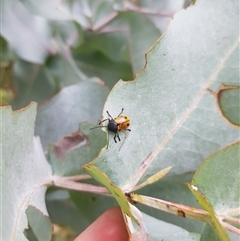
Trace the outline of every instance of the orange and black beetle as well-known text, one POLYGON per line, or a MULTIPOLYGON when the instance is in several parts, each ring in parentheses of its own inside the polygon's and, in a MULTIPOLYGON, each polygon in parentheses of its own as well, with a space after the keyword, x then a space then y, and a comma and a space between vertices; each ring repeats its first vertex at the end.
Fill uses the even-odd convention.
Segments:
POLYGON ((126 130, 131 131, 128 127, 130 126, 130 119, 129 117, 125 115, 121 115, 123 112, 124 108, 123 107, 119 115, 115 118, 112 117, 108 111, 106 111, 108 115, 108 118, 103 120, 100 123, 99 121, 99 125, 104 122, 107 121, 108 121, 108 125, 107 126, 99 126, 91 128, 92 129, 104 127, 107 127, 108 131, 115 133, 114 138, 115 143, 117 143, 117 141, 116 139, 117 137, 120 142, 121 140, 119 136, 118 132, 122 130, 126 130))

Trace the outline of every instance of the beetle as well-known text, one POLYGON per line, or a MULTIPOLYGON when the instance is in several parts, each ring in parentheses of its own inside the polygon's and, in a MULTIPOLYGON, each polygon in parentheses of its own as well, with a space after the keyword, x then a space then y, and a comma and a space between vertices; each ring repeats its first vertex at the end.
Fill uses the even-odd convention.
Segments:
POLYGON ((108 115, 108 118, 103 120, 99 122, 99 125, 101 125, 103 122, 108 121, 108 123, 106 126, 99 126, 91 128, 90 130, 97 128, 105 127, 109 130, 108 131, 115 133, 114 138, 115 143, 117 143, 117 137, 119 141, 121 141, 120 137, 118 133, 119 131, 126 130, 130 131, 132 130, 128 128, 130 125, 130 119, 128 116, 124 115, 122 115, 124 109, 123 107, 119 115, 115 118, 112 117, 108 111, 106 111, 108 115))

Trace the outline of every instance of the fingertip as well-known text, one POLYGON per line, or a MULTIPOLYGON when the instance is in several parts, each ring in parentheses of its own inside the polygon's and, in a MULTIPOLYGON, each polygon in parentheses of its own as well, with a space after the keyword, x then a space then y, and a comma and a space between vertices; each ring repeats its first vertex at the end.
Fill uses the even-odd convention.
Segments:
POLYGON ((111 240, 120 241, 127 241, 129 240, 129 236, 126 227, 121 209, 119 207, 115 207, 110 209, 105 212, 99 217, 86 229, 73 241, 93 241, 91 240, 100 241, 113 241, 111 240))

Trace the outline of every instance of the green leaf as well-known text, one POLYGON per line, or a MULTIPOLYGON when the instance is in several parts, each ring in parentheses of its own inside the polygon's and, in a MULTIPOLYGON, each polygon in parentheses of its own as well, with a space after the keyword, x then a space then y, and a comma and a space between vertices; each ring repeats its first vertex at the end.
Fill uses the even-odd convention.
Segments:
POLYGON ((99 130, 97 131, 91 131, 90 129, 92 125, 85 123, 81 123, 78 131, 73 133, 69 136, 65 136, 59 143, 49 145, 48 154, 48 159, 52 166, 54 175, 61 176, 67 176, 80 174, 82 171, 81 169, 83 165, 88 163, 95 158, 101 149, 105 146, 107 142, 105 133, 99 130))
POLYGON ((135 12, 124 12, 119 15, 117 19, 115 20, 117 24, 123 22, 126 29, 126 36, 128 40, 129 44, 128 49, 129 47, 129 53, 131 61, 133 68, 133 72, 136 74, 144 68, 145 63, 144 54, 148 51, 149 47, 154 44, 156 40, 160 37, 161 33, 156 27, 153 22, 149 20, 146 16, 135 12))
MULTIPOLYGON (((123 80, 128 80, 133 78, 133 74, 132 72, 131 65, 123 62, 115 62, 111 61, 103 55, 99 53, 92 53, 86 54, 78 53, 75 57, 77 65, 81 70, 83 72, 88 76, 90 77, 99 76, 105 83, 109 88, 112 88, 120 78, 125 79, 123 80)), ((82 46, 86 47, 86 44, 82 46)))
POLYGON ((21 2, 17 1, 9 0, 1 1, 2 14, 2 22, 1 33, 4 37, 9 43, 11 47, 19 57, 27 61, 38 63, 43 63, 48 52, 54 52, 54 50, 50 43, 50 29, 47 21, 37 16, 30 14, 21 2))
MULTIPOLYGON (((52 227, 51 222, 48 216, 45 215, 39 210, 33 206, 30 205, 27 209, 26 212, 28 219, 29 225, 31 229, 32 232, 36 238, 36 240, 51 240, 52 234, 52 227)), ((29 239, 29 236, 28 239, 32 241, 34 239, 29 239)))
POLYGON ((64 24, 61 22, 57 24, 52 24, 52 28, 56 31, 55 36, 56 44, 58 48, 59 53, 55 55, 48 58, 45 65, 40 65, 27 62, 20 59, 16 59, 14 63, 14 80, 16 81, 17 91, 17 95, 13 103, 15 110, 27 105, 31 101, 35 101, 41 104, 48 100, 60 91, 63 87, 75 84, 81 81, 86 80, 86 77, 77 66, 70 53, 70 46, 66 46, 66 42, 70 42, 69 41, 70 36, 76 34, 76 30, 73 26, 73 24, 64 24))
MULTIPOLYGON (((112 197, 97 195, 93 193, 76 192, 70 191, 71 199, 72 199, 77 207, 79 211, 80 215, 78 216, 85 217, 81 219, 87 220, 88 224, 88 225, 92 223, 94 221, 104 212, 111 208, 116 206, 117 204, 116 200, 112 197)), ((82 227, 84 223, 80 223, 79 226, 81 225, 81 227, 82 227)))
POLYGON ((47 18, 53 20, 68 20, 72 19, 72 16, 70 12, 70 7, 68 2, 60 2, 52 0, 42 0, 40 5, 38 2, 31 0, 21 0, 21 1, 25 6, 28 10, 34 14, 39 15, 45 18, 47 18))
POLYGON ((62 91, 48 102, 39 108, 36 123, 36 133, 41 137, 42 145, 45 150, 47 146, 50 142, 58 142, 63 136, 68 135, 73 132, 77 130, 79 123, 83 121, 89 121, 96 122, 101 115, 101 110, 108 93, 108 89, 98 80, 90 79, 87 81, 85 81, 78 84, 63 88, 62 91))
POLYGON ((213 226, 218 235, 222 238, 226 237, 226 239, 220 239, 223 240, 231 240, 227 239, 226 230, 222 227, 222 223, 225 218, 226 220, 228 216, 233 217, 239 216, 239 203, 240 199, 239 194, 240 190, 239 183, 240 178, 239 169, 239 156, 240 142, 237 142, 213 154, 208 158, 204 162, 197 171, 193 178, 191 185, 192 185, 199 190, 194 191, 195 189, 192 190, 199 202, 212 216, 213 222, 213 226))
POLYGON ((160 220, 154 218, 148 215, 143 213, 143 220, 149 233, 151 240, 156 241, 162 240, 171 241, 177 241, 175 240, 182 241, 198 241, 200 237, 199 236, 198 234, 188 232, 182 228, 169 223, 164 222, 160 220))
MULTIPOLYGON (((125 61, 126 63, 130 63, 129 55, 126 51, 126 45, 127 39, 124 33, 112 31, 113 32, 99 34, 97 33, 86 33, 85 40, 79 47, 74 50, 76 56, 78 53, 80 56, 86 54, 92 54, 93 52, 100 53, 107 57, 110 61, 120 63, 118 62, 125 61)), ((99 59, 95 59, 96 62, 100 60, 99 59)), ((84 61, 84 59, 81 60, 84 61)), ((86 61, 89 62, 91 61, 86 61)))
MULTIPOLYGON (((187 205, 193 211, 197 205, 195 197, 184 183, 192 181, 192 176, 205 158, 220 149, 239 139, 238 120, 238 95, 232 87, 239 88, 239 61, 238 4, 234 1, 221 0, 175 1, 150 1, 142 0, 133 2, 105 0, 67 1, 43 0, 40 5, 33 0, 3 1, 4 32, 0 30, 10 50, 14 49, 16 60, 11 55, 9 60, 14 61, 12 75, 5 76, 14 96, 13 109, 21 107, 34 100, 43 105, 39 108, 41 116, 38 120, 36 130, 41 130, 41 137, 54 174, 50 184, 59 187, 101 193, 102 197, 93 193, 76 193, 63 197, 57 194, 69 192, 52 187, 47 198, 51 199, 48 209, 54 223, 70 226, 78 233, 88 226, 99 214, 117 203, 123 207, 125 220, 132 235, 137 240, 148 235, 151 240, 199 240, 202 231, 201 239, 214 240, 219 239, 211 226, 180 217, 137 204, 143 215, 129 202, 130 195, 126 195, 155 174, 167 167, 172 166, 171 171, 162 179, 137 191, 149 196, 187 205), (94 125, 83 123, 79 126, 79 122, 88 121, 94 122, 96 126, 108 93, 102 82, 89 80, 88 76, 100 78, 110 87, 114 86, 104 108, 103 118, 107 118, 106 109, 116 118, 123 107, 125 113, 131 120, 131 132, 120 131, 121 142, 115 143, 113 139, 115 133, 108 133, 109 149, 99 152, 106 144, 106 133, 102 129, 88 130, 94 125), (113 195, 106 197, 107 188, 96 186, 96 181, 88 179, 88 175, 82 175, 81 167, 95 157, 94 162, 87 166, 96 179, 109 188, 113 195), (144 67, 144 55, 165 28, 170 19, 173 19, 166 32, 149 51, 146 56, 147 61, 146 68, 138 74, 135 81, 114 83, 119 79, 130 80, 144 67), (196 5, 181 11, 172 18, 173 12, 185 2, 185 6, 196 1, 196 5), (132 223, 128 216, 132 215, 139 221, 139 226, 132 223), (32 63, 43 63, 46 55, 49 55, 43 65, 32 63), (79 211, 73 204, 72 199, 78 205, 79 211), (48 142, 56 142, 47 148, 48 142), (43 22, 40 29, 38 19, 43 22), (147 219, 145 213, 152 216, 147 219), (26 14, 21 14, 23 7, 26 14), (52 97, 65 87, 58 95, 52 97)), ((38 217, 46 221, 46 229, 51 228, 43 205, 33 205, 36 215, 27 216, 29 229, 24 233, 29 240, 47 240, 50 234, 48 230, 42 235, 37 234, 41 227, 34 225, 38 217)), ((10 152, 5 151, 6 157, 30 138, 23 138, 15 142, 15 132, 23 135, 30 119, 14 129, 11 139, 10 152)), ((44 203, 45 190, 41 190, 34 200, 44 203)), ((24 166, 21 170, 16 164, 16 179, 25 167, 25 161, 18 156, 24 166)), ((23 183, 17 183, 19 190, 30 182, 25 178, 23 183)), ((201 219, 209 223, 210 217, 204 209, 205 216, 201 219)), ((215 210, 209 205, 208 209, 214 217, 215 210)), ((12 115, 22 115, 24 109, 12 115)), ((25 216, 25 210, 29 211, 28 204, 23 207, 25 216)), ((35 167, 26 171, 35 173, 35 167)), ((38 161, 37 168, 42 171, 41 166, 38 161)), ((230 239, 237 239, 230 233, 230 239)), ((32 153, 27 159, 34 158, 32 153)), ((26 152, 25 146, 20 151, 26 152)), ((230 217, 236 222, 238 218, 230 217)), ((8 54, 3 53, 6 60, 8 54)))
POLYGON ((226 212, 226 208, 230 209, 234 209, 239 206, 239 190, 240 192, 239 181, 240 176, 239 169, 239 155, 240 141, 232 144, 225 148, 218 151, 207 158, 197 171, 194 176, 191 184, 200 188, 202 193, 208 200, 212 205, 217 207, 217 212, 226 212))
POLYGON ((94 178, 108 188, 108 189, 113 196, 117 201, 121 207, 124 213, 128 215, 137 225, 138 223, 138 222, 135 216, 132 214, 130 204, 127 200, 126 196, 125 195, 122 190, 113 184, 111 182, 107 176, 94 166, 90 164, 84 166, 84 170, 86 171, 94 178))
POLYGON ((230 124, 236 125, 236 127, 239 127, 240 125, 240 117, 239 113, 240 105, 240 91, 239 86, 226 86, 224 85, 220 87, 216 94, 216 95, 220 110, 221 111, 223 115, 230 124))
MULTIPOLYGON (((49 215, 51 218, 52 222, 56 224, 60 224, 64 226, 70 227, 77 233, 79 233, 86 229, 89 224, 90 226, 90 222, 87 219, 87 217, 83 216, 71 199, 67 190, 55 190, 55 188, 52 188, 48 190, 46 197, 46 202, 47 208, 49 211, 49 215)), ((97 218, 95 216, 95 219, 91 221, 93 221, 97 218)), ((81 205, 81 202, 78 204, 81 205)))
MULTIPOLYGON (((44 200, 45 198, 46 185, 50 185, 51 169, 46 160, 38 137, 34 137, 34 124, 36 116, 36 103, 31 103, 27 108, 14 112, 13 113, 9 106, 0 108, 1 126, 0 145, 2 146, 1 167, 1 192, 4 198, 2 198, 0 203, 2 223, 2 236, 3 240, 27 240, 24 235, 24 229, 27 228, 27 218, 25 212, 29 204, 38 209, 46 216, 47 212, 44 200)), ((46 234, 49 238, 51 235, 51 230, 46 234)))
MULTIPOLYGON (((221 239, 209 224, 206 224, 202 232, 200 241, 208 240, 215 241, 220 241, 221 239)), ((229 236, 231 241, 239 241, 239 235, 234 233, 228 233, 229 236)))
POLYGON ((216 105, 214 97, 207 89, 218 87, 221 80, 220 74, 225 71, 224 64, 227 60, 230 64, 232 55, 237 51, 239 43, 238 34, 234 30, 237 26, 238 12, 235 4, 225 1, 220 5, 216 2, 211 2, 202 0, 195 6, 190 7, 187 11, 183 10, 176 14, 168 30, 165 34, 148 53, 146 69, 138 75, 135 81, 129 82, 120 81, 115 85, 108 98, 104 110, 104 120, 107 116, 106 109, 115 118, 124 106, 124 112, 131 120, 131 132, 120 132, 122 141, 116 144, 113 140, 113 135, 109 132, 109 150, 103 150, 98 158, 93 164, 107 175, 114 184, 125 190, 131 190, 140 179, 145 179, 160 170, 169 166, 174 166, 168 175, 181 174, 196 170, 200 164, 208 155, 240 137, 236 129, 228 125, 221 116, 216 105), (218 21, 218 16, 225 19, 225 21, 218 21), (223 39, 225 35, 229 35, 227 41, 223 39), (231 18, 227 13, 231 12, 231 18), (216 54, 216 58, 211 57, 216 54))
POLYGON ((58 24, 55 28, 58 33, 55 39, 57 42, 59 50, 59 54, 55 56, 49 60, 49 69, 52 73, 55 79, 58 80, 61 86, 67 86, 78 83, 81 81, 86 80, 87 82, 87 78, 77 66, 76 62, 75 61, 72 56, 70 47, 68 43, 69 42, 74 40, 71 40, 72 36, 73 35, 77 35, 77 31, 73 26, 69 24, 68 27, 69 33, 66 33, 65 29, 66 27, 62 24, 63 25, 58 24), (68 35, 66 36, 60 36, 62 35, 68 35), (66 38, 68 39, 63 39, 66 38))
POLYGON ((59 91, 59 84, 57 80, 53 76, 50 69, 46 66, 41 66, 37 64, 27 62, 21 59, 16 59, 14 63, 14 79, 16 82, 17 94, 12 104, 14 110, 22 108, 27 105, 32 101, 36 101, 40 104, 46 101, 53 96, 59 91))
MULTIPOLYGON (((214 91, 218 89, 221 84, 223 75, 228 73, 228 69, 235 66, 234 60, 239 44, 239 36, 236 32, 238 19, 237 3, 226 1, 219 2, 202 0, 198 4, 176 14, 168 30, 150 50, 147 55, 147 66, 137 77, 135 81, 129 82, 119 81, 112 90, 104 107, 103 119, 107 118, 106 111, 107 109, 114 118, 118 115, 121 109, 124 108, 124 112, 131 120, 131 132, 120 131, 121 142, 115 143, 113 139, 114 133, 109 132, 109 149, 103 149, 99 156, 92 163, 100 172, 106 174, 110 181, 124 192, 130 192, 137 183, 142 182, 155 173, 169 166, 173 166, 167 177, 183 175, 196 170, 202 161, 213 152, 239 139, 239 132, 222 118, 214 97, 208 89, 214 91)), ((238 78, 237 72, 233 72, 234 78, 238 78)), ((225 78, 226 84, 232 80, 225 78)))

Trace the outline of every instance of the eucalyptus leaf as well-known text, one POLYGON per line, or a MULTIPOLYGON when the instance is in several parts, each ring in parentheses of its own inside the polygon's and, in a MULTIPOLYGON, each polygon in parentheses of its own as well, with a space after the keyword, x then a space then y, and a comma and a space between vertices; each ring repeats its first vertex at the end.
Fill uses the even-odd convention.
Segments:
POLYGON ((43 66, 38 64, 28 62, 18 58, 15 61, 13 67, 14 76, 14 80, 16 84, 17 92, 13 102, 11 103, 14 110, 16 110, 24 107, 32 101, 36 101, 39 105, 46 101, 53 96, 59 91, 59 85, 58 80, 54 78, 51 72, 47 66, 43 66))
POLYGON ((8 41, 11 47, 19 57, 25 60, 35 63, 43 63, 49 51, 50 52, 54 53, 55 51, 53 47, 50 43, 50 29, 48 23, 45 19, 35 16, 28 12, 28 11, 21 2, 12 0, 2 0, 1 3, 2 12, 2 16, 1 20, 2 22, 2 26, 0 32, 3 37, 8 41))
MULTIPOLYGON (((2 154, 1 168, 2 192, 4 198, 1 199, 1 203, 2 233, 3 240, 27 240, 24 234, 24 229, 26 229, 28 224, 27 217, 25 212, 29 204, 41 211, 43 215, 48 216, 44 200, 45 200, 45 195, 46 187, 51 181, 51 176, 52 172, 50 166, 47 162, 44 155, 39 138, 34 136, 34 124, 36 116, 36 103, 32 103, 27 107, 13 113, 9 106, 0 108, 1 124, 2 128, 1 129, 0 142, 3 151, 2 154)), ((51 228, 46 221, 43 221, 44 225, 48 226, 48 233, 45 233, 44 237, 51 237, 51 228)))
POLYGON ((62 91, 48 102, 43 105, 39 108, 36 122, 36 126, 35 131, 41 138, 44 150, 50 142, 57 142, 61 140, 65 135, 68 135, 77 130, 79 123, 85 121, 89 121, 96 122, 100 118, 101 114, 101 110, 106 99, 108 93, 108 89, 97 79, 89 79, 89 80, 70 86, 63 88, 62 91))
POLYGON ((125 113, 131 120, 131 132, 125 132, 119 133, 122 141, 116 144, 113 139, 113 135, 109 132, 109 150, 104 149, 98 158, 93 164, 107 175, 113 183, 128 191, 141 179, 143 180, 157 172, 169 166, 173 166, 168 175, 184 174, 196 170, 202 161, 213 152, 230 143, 239 139, 239 132, 233 127, 226 123, 219 112, 213 95, 207 89, 219 87, 220 83, 219 75, 226 70, 223 65, 227 62, 231 67, 231 58, 238 49, 239 41, 237 31, 238 13, 235 2, 222 1, 222 5, 216 1, 210 1, 201 0, 198 4, 176 14, 168 30, 163 36, 150 50, 147 55, 147 64, 145 70, 140 73, 134 81, 130 82, 119 81, 114 87, 110 94, 104 107, 104 120, 107 116, 106 109, 115 118, 123 107, 125 113), (218 22, 218 17, 226 20, 218 22), (228 40, 223 39, 228 34, 228 40), (227 13, 231 12, 231 16, 227 13))
POLYGON ((21 0, 21 1, 25 6, 28 10, 34 14, 39 15, 42 17, 53 20, 71 20, 72 18, 72 16, 70 12, 70 7, 69 3, 64 1, 48 0, 42 0, 41 3, 31 0, 21 0))
POLYGON ((222 86, 222 89, 220 86, 220 90, 217 93, 217 98, 219 106, 220 109, 223 115, 230 124, 236 125, 236 127, 239 127, 240 125, 240 117, 239 113, 240 107, 240 91, 239 86, 222 86))
POLYGON ((198 234, 194 233, 187 232, 187 231, 177 226, 162 221, 154 218, 144 213, 143 214, 143 222, 145 223, 150 235, 152 241, 158 241, 162 239, 162 240, 167 241, 177 241, 175 240, 182 241, 198 241, 200 240, 200 236, 198 234))
MULTIPOLYGON (((123 113, 131 119, 130 132, 122 130, 119 134, 121 141, 115 143, 113 139, 114 133, 109 131, 109 149, 103 149, 98 158, 85 167, 92 176, 105 185, 101 180, 107 176, 112 185, 120 187, 123 192, 130 192, 138 182, 142 182, 159 171, 169 166, 173 166, 166 178, 170 178, 179 175, 185 175, 196 170, 204 159, 221 148, 239 139, 239 132, 235 127, 228 124, 222 116, 216 103, 214 93, 222 84, 222 76, 229 73, 228 69, 236 67, 235 59, 239 44, 239 37, 236 31, 238 24, 238 12, 236 2, 222 1, 212 1, 200 0, 197 4, 179 12, 174 17, 166 32, 147 53, 147 63, 145 69, 139 73, 134 81, 129 82, 119 81, 112 90, 104 106, 103 119, 108 118, 106 110, 114 117, 118 116, 120 109, 125 108, 123 113), (98 177, 94 170, 98 170, 98 177)), ((233 79, 238 79, 238 71, 232 71, 230 79, 224 78, 224 84, 230 84, 233 79)))
POLYGON ((73 133, 70 135, 65 137, 57 143, 49 145, 48 154, 48 159, 52 166, 54 175, 61 176, 68 176, 73 175, 82 174, 82 166, 88 163, 95 158, 101 149, 105 146, 107 142, 105 133, 99 130, 97 131, 91 131, 90 128, 94 126, 86 123, 81 123, 78 131, 73 133))
MULTIPOLYGON (((44 241, 47 240, 51 240, 52 234, 52 227, 51 222, 48 216, 46 216, 39 210, 33 206, 30 205, 27 209, 26 212, 28 218, 28 222, 31 230, 36 240, 40 240, 44 241)), ((27 236, 29 240, 33 240, 34 239, 30 238, 27 236)))
POLYGON ((125 12, 121 13, 115 21, 117 22, 123 22, 126 30, 126 37, 129 43, 128 49, 129 47, 129 53, 134 74, 138 73, 140 71, 144 68, 145 63, 144 54, 148 51, 149 47, 154 44, 156 40, 160 37, 161 33, 156 27, 152 21, 151 21, 145 16, 135 12, 125 12), (141 39, 141 41, 138 40, 141 39))
MULTIPOLYGON (((191 184, 199 190, 197 192, 193 192, 201 205, 211 214, 213 221, 213 227, 218 235, 223 238, 226 231, 223 226, 224 220, 228 220, 228 217, 233 217, 238 218, 239 214, 239 203, 240 199, 239 195, 240 191, 239 182, 240 178, 239 167, 239 158, 240 142, 236 142, 213 154, 208 158, 204 162, 197 171, 194 176, 191 184), (201 193, 196 193, 199 191, 201 193)), ((236 234, 230 234, 236 238, 231 238, 231 240, 238 240, 236 234)))
MULTIPOLYGON (((56 188, 53 188, 48 190, 46 197, 46 204, 47 208, 49 211, 49 216, 50 216, 53 223, 59 223, 64 226, 70 227, 71 228, 77 233, 79 233, 86 229, 89 224, 90 224, 86 216, 83 216, 81 212, 76 205, 75 206, 73 202, 71 199, 67 190, 53 190, 56 188)), ((80 191, 77 193, 81 195, 80 191)))

